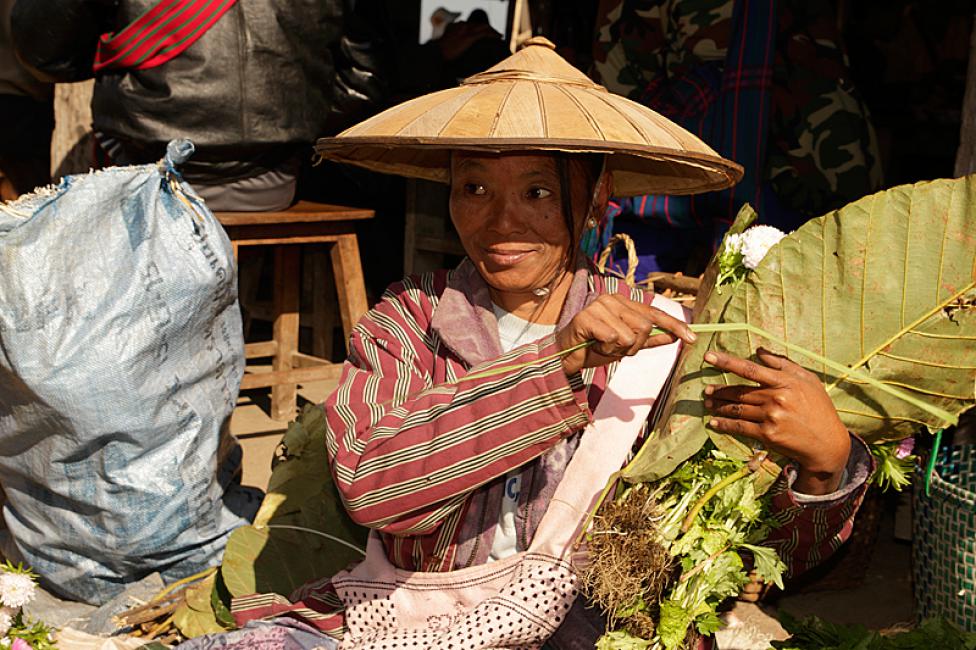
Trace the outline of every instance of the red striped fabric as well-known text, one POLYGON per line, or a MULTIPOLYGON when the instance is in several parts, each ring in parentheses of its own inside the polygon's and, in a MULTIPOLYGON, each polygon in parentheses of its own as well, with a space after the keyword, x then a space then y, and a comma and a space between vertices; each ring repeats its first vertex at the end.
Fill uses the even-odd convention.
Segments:
POLYGON ((208 31, 238 0, 162 0, 116 34, 103 34, 99 41, 94 64, 94 72, 117 69, 145 69, 155 67, 172 59, 188 48, 208 31))

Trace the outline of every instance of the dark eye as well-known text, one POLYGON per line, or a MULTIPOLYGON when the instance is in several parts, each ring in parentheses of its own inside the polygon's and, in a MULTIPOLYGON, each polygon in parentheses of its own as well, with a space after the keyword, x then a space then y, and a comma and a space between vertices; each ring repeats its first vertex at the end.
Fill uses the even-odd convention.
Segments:
POLYGON ((533 187, 528 190, 527 193, 528 198, 535 199, 543 199, 547 198, 553 194, 550 190, 540 187, 533 187))
POLYGON ((484 196, 487 192, 485 186, 480 184, 474 183, 468 183, 464 185, 464 189, 465 193, 472 195, 479 196, 484 196))

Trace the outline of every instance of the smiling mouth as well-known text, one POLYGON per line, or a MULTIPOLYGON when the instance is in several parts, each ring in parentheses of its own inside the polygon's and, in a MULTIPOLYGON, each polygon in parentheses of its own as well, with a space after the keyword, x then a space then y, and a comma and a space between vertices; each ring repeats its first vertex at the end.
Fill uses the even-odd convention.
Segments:
POLYGON ((536 251, 535 249, 527 248, 490 247, 483 250, 487 260, 499 266, 514 266, 536 251))

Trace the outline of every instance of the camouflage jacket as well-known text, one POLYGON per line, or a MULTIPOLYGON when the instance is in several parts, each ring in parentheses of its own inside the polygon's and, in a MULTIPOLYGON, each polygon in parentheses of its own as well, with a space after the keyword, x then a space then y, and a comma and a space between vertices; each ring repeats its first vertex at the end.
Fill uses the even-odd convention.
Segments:
MULTIPOLYGON (((762 174, 784 206, 808 217, 817 216, 880 188, 882 180, 876 140, 867 111, 853 86, 830 0, 775 0, 776 23, 767 147, 762 174)), ((641 102, 648 88, 665 81, 678 79, 705 63, 724 64, 733 35, 733 0, 601 0, 597 20, 593 76, 611 90, 641 102)))

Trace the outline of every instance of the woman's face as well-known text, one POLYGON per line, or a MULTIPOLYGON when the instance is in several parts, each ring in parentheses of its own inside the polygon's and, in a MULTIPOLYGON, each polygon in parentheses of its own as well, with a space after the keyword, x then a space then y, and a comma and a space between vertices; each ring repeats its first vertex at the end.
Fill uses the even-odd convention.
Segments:
MULTIPOLYGON (((519 154, 497 155, 456 152, 452 157, 450 207, 452 219, 467 254, 489 286, 503 294, 522 294, 547 285, 567 270, 567 264, 573 244, 562 207, 559 175, 555 158, 549 155, 519 154)), ((586 215, 591 192, 580 168, 571 163, 570 172, 573 214, 578 232, 586 215)))

